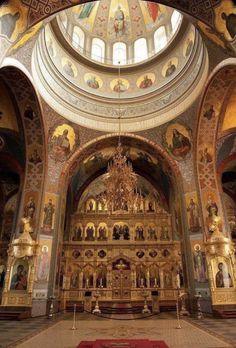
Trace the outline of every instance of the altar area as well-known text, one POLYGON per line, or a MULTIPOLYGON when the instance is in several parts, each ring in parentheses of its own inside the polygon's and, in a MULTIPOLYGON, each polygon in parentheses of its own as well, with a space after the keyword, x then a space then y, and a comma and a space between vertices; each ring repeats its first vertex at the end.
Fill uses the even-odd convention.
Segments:
MULTIPOLYGON (((158 295, 159 304, 163 307, 171 305, 175 307, 178 287, 184 293, 184 274, 182 264, 181 244, 176 233, 172 215, 164 203, 160 203, 158 193, 155 189, 149 187, 149 194, 142 198, 139 206, 135 212, 127 208, 119 211, 109 212, 106 207, 101 205, 99 198, 92 197, 85 192, 80 199, 77 210, 72 214, 69 232, 64 241, 61 262, 60 274, 58 278, 60 291, 61 309, 68 308, 74 304, 83 305, 88 311, 92 311, 91 302, 95 302, 94 294, 98 292, 99 302, 108 307, 115 303, 124 302, 142 305, 145 297, 150 304, 153 300, 152 294, 158 295)), ((98 191, 94 196, 99 197, 98 191)))

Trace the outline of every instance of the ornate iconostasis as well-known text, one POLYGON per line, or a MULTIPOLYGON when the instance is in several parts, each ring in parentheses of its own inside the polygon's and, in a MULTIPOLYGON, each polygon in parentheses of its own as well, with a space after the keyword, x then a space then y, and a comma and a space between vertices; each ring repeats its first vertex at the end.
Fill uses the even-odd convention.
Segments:
POLYGON ((159 289, 161 301, 175 300, 178 283, 184 289, 184 277, 180 237, 173 214, 174 210, 174 201, 169 198, 174 196, 173 188, 168 173, 164 173, 161 159, 149 154, 146 150, 124 146, 124 152, 134 167, 139 173, 137 187, 138 199, 133 210, 127 206, 109 211, 107 204, 102 198, 106 189, 105 182, 106 174, 102 174, 115 149, 114 147, 109 147, 90 156, 82 163, 73 178, 69 189, 71 196, 70 202, 71 208, 67 207, 70 212, 66 217, 69 221, 64 238, 64 243, 59 276, 59 286, 62 290, 61 295, 65 304, 71 301, 82 300, 86 289, 100 289, 103 301, 122 300, 142 300, 142 291, 145 287, 150 290, 159 289), (152 177, 162 178, 162 182, 152 184, 152 177), (149 170, 152 166, 152 175, 149 170))

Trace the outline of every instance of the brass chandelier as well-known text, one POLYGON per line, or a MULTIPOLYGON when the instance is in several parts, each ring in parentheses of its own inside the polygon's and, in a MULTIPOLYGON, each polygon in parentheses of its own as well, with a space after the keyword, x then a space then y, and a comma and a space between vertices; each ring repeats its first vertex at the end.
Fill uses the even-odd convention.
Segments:
MULTIPOLYGON (((120 99, 120 90, 118 90, 118 94, 119 104, 118 112, 119 130, 118 145, 112 157, 111 161, 109 161, 106 174, 104 178, 105 191, 103 197, 108 210, 112 212, 122 210, 133 211, 137 210, 139 198, 139 194, 137 192, 137 175, 133 172, 132 164, 128 162, 127 158, 123 153, 123 149, 121 143, 121 136, 120 138, 121 128, 120 122, 121 118, 120 99)), ((119 64, 118 73, 118 78, 120 81, 120 66, 119 64)))

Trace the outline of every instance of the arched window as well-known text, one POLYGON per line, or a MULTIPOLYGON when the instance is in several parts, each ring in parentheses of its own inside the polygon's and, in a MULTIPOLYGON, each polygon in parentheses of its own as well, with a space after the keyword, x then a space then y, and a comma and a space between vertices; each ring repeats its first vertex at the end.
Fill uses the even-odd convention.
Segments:
POLYGON ((171 19, 172 31, 174 32, 176 31, 178 27, 182 17, 181 13, 175 10, 174 10, 172 14, 171 19))
POLYGON ((72 43, 74 47, 80 50, 83 50, 84 46, 84 33, 81 28, 80 28, 76 26, 73 29, 72 43))
POLYGON ((167 38, 166 31, 164 26, 161 26, 156 30, 154 34, 154 38, 155 52, 157 52, 163 49, 167 44, 167 38))
POLYGON ((95 38, 92 41, 92 47, 91 54, 91 58, 95 60, 100 62, 104 62, 105 50, 105 44, 101 39, 95 38))
POLYGON ((68 20, 67 16, 63 10, 60 14, 60 18, 63 26, 64 31, 65 30, 67 29, 68 21, 68 20))
POLYGON ((123 65, 127 63, 127 55, 126 44, 121 42, 116 42, 113 46, 113 64, 116 65, 118 64, 123 65))
POLYGON ((148 58, 147 45, 146 39, 145 38, 141 38, 137 40, 136 40, 134 44, 134 62, 136 63, 144 60, 148 58))

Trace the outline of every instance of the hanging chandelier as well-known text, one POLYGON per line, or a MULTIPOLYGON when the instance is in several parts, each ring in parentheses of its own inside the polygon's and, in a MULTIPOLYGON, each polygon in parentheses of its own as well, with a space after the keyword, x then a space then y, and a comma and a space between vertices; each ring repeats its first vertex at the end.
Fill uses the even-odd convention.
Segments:
MULTIPOLYGON (((133 211, 137 210, 139 198, 139 194, 137 192, 137 176, 134 172, 131 164, 123 153, 123 149, 121 143, 121 139, 120 135, 121 131, 120 121, 121 119, 120 98, 120 89, 118 93, 119 104, 118 113, 119 131, 118 144, 110 162, 108 163, 107 172, 104 178, 105 191, 103 195, 104 202, 106 205, 108 210, 112 212, 122 210, 133 211)), ((118 80, 120 80, 120 66, 119 64, 118 73, 118 80)))

